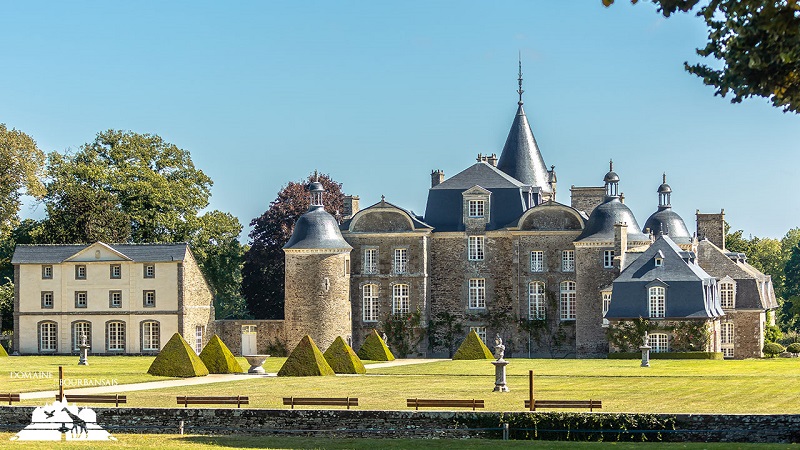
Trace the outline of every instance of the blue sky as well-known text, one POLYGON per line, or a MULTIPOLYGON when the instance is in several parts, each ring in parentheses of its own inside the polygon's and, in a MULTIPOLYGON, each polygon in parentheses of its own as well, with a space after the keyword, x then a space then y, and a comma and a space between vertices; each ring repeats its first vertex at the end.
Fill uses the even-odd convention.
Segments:
MULTIPOLYGON (((656 189, 664 171, 673 189, 672 204, 694 231, 694 211, 717 212, 723 207, 732 226, 752 235, 778 237, 800 224, 800 202, 795 187, 800 158, 800 116, 784 114, 759 98, 735 106, 683 70, 683 61, 698 62, 694 49, 705 43, 705 29, 700 19, 684 14, 664 20, 651 4, 622 1, 608 9, 598 1, 525 1, 293 2, 7 2, 0 17, 0 121, 32 135, 44 151, 76 150, 102 130, 114 128, 156 134, 191 152, 194 163, 215 181, 210 207, 234 213, 245 226, 266 209, 283 185, 319 169, 343 183, 345 192, 361 196, 362 207, 379 201, 382 194, 390 201, 423 215, 432 169, 442 169, 448 177, 471 165, 478 153, 500 153, 516 109, 517 54, 522 52, 525 108, 547 165, 557 166, 560 202, 569 204, 569 186, 600 185, 611 157, 621 178, 620 188, 641 226, 657 205, 656 189)), ((24 208, 23 216, 40 217, 42 208, 24 208)))

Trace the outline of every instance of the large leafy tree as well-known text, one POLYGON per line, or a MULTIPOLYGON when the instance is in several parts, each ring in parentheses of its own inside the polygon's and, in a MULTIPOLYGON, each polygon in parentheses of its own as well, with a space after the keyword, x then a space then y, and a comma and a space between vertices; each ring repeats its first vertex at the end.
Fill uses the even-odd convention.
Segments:
POLYGON ((18 130, 9 130, 5 124, 0 123, 0 238, 5 238, 19 222, 18 214, 21 203, 20 197, 24 193, 40 198, 44 193, 44 187, 40 180, 45 158, 44 154, 30 136, 18 130))
POLYGON ((312 181, 317 180, 322 183, 326 191, 323 197, 324 208, 340 221, 344 197, 340 185, 325 174, 309 176, 306 180, 288 183, 278 194, 277 198, 273 200, 265 213, 251 221, 250 248, 246 253, 242 273, 242 292, 247 302, 249 312, 258 319, 282 319, 284 302, 284 255, 282 248, 290 239, 297 219, 308 210, 311 200, 306 186, 312 181))
MULTIPOLYGON (((165 141, 160 136, 124 131, 110 130, 98 134, 94 141, 83 146, 74 154, 51 154, 48 163, 47 193, 44 198, 47 216, 33 233, 37 243, 89 243, 94 241, 147 243, 189 242, 201 268, 215 294, 216 305, 224 311, 231 309, 230 305, 244 306, 238 295, 243 248, 237 239, 243 227, 234 216, 219 211, 201 212, 209 203, 212 180, 193 164, 189 152, 165 141)), ((228 316, 243 315, 241 308, 234 307, 228 316)))
MULTIPOLYGON (((773 105, 795 113, 800 112, 800 2, 796 0, 650 0, 664 16, 668 17, 676 12, 697 10, 697 15, 704 20, 708 28, 708 40, 705 46, 696 50, 700 56, 712 58, 717 61, 712 65, 684 63, 686 70, 702 79, 704 83, 716 87, 715 95, 725 96, 730 95, 733 103, 741 102, 745 98, 756 96, 769 99, 773 105)), ((615 0, 601 0, 607 6, 613 4, 615 0)), ((635 4, 639 0, 630 0, 635 4)))

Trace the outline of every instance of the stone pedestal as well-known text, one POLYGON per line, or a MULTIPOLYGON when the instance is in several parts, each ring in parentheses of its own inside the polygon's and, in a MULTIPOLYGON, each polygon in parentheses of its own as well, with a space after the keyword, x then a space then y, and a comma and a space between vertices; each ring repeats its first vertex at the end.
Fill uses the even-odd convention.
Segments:
POLYGON ((504 359, 500 359, 495 361, 492 361, 492 363, 495 367, 495 386, 493 390, 495 392, 509 392, 509 389, 506 383, 506 366, 510 363, 504 359))
POLYGON ((266 373, 262 366, 263 364, 270 355, 242 355, 246 359, 250 365, 247 374, 264 374, 266 373))
POLYGON ((86 339, 86 335, 82 335, 80 345, 79 343, 80 355, 78 365, 88 365, 88 352, 89 346, 86 339))
POLYGON ((645 332, 643 341, 643 345, 639 347, 642 353, 641 367, 650 367, 650 349, 652 348, 649 344, 649 336, 647 332, 645 332))

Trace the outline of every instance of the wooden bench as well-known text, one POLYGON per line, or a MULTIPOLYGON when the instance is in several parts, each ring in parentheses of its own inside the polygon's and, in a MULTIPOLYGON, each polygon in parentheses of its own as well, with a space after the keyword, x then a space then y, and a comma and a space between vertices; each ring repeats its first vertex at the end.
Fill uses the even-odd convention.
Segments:
MULTIPOLYGON (((114 403, 117 408, 121 404, 127 404, 127 399, 126 395, 115 394, 101 395, 89 395, 67 394, 63 394, 67 402, 80 403, 114 403)), ((55 396, 56 400, 61 400, 59 395, 55 396)))
POLYGON ((0 402, 8 402, 8 405, 11 406, 13 401, 14 402, 20 402, 20 394, 18 393, 0 393, 0 402))
POLYGON ((484 408, 484 400, 480 399, 469 399, 465 400, 451 399, 421 399, 416 398, 412 399, 407 399, 407 407, 414 407, 417 411, 421 407, 430 407, 449 408, 453 407, 466 408, 471 408, 474 410, 477 408, 484 408))
POLYGON ((602 409, 602 402, 599 400, 534 400, 534 407, 530 409, 530 400, 525 400, 525 408, 534 411, 538 408, 552 409, 555 408, 583 409, 588 408, 590 412, 594 409, 602 409))
POLYGON ((358 398, 344 397, 346 398, 310 398, 288 397, 283 397, 283 405, 287 405, 294 409, 294 406, 308 406, 312 405, 317 406, 346 406, 348 410, 352 406, 358 406, 358 398))
POLYGON ((241 408, 241 405, 249 405, 249 397, 245 396, 232 396, 228 397, 222 396, 176 396, 177 404, 186 407, 191 404, 233 404, 237 405, 237 408, 241 408))

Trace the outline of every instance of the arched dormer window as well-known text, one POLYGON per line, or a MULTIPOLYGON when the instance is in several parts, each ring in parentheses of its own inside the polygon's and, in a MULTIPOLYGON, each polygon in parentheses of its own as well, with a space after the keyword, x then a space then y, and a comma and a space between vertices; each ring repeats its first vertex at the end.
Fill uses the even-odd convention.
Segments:
POLYGON ((718 288, 721 306, 724 309, 735 309, 735 301, 736 285, 734 280, 729 277, 724 277, 718 284, 718 288))

